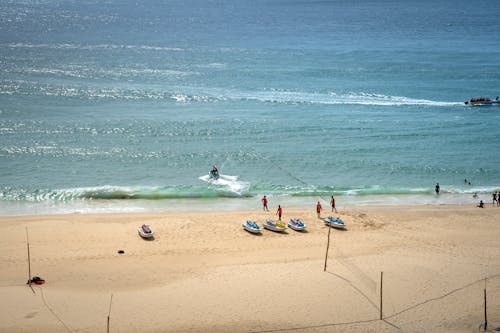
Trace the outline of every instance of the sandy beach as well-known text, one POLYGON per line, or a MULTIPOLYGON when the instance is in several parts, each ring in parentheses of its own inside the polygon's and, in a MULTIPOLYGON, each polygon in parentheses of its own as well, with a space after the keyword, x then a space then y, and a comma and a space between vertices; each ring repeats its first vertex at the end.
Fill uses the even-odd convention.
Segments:
POLYGON ((261 224, 268 218, 275 218, 273 211, 165 213, 81 214, 0 217, 0 332, 106 332, 109 314, 109 332, 444 332, 476 332, 484 320, 484 288, 487 292, 488 329, 500 327, 500 208, 489 205, 484 209, 458 205, 367 207, 351 207, 336 214, 324 211, 321 216, 338 215, 347 223, 347 230, 331 229, 327 267, 324 272, 326 246, 329 229, 317 218, 314 210, 295 210, 285 206, 283 218, 299 217, 306 223, 309 231, 277 233, 265 230, 260 236, 243 231, 242 224, 248 217, 261 224), (28 288, 27 231, 29 238, 32 276, 40 276, 46 280, 45 285, 28 288), (138 236, 137 229, 143 223, 149 224, 155 232, 155 240, 144 240, 138 236), (380 317, 381 271, 383 275, 382 321, 380 317))

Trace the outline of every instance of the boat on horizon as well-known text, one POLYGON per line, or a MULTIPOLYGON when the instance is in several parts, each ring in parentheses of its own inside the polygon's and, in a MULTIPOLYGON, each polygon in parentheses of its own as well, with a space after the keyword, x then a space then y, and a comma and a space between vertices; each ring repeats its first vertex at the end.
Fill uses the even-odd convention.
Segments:
POLYGON ((500 105, 500 101, 498 96, 494 99, 493 99, 486 97, 471 98, 470 100, 464 102, 465 105, 477 106, 484 105, 500 105))

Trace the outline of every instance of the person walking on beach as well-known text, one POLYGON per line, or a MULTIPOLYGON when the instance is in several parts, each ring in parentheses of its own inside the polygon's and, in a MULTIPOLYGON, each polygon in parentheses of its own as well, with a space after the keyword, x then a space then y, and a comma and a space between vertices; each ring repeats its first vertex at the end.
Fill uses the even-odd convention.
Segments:
POLYGON ((268 201, 266 197, 266 195, 264 195, 262 199, 263 209, 263 210, 268 211, 268 207, 267 205, 268 201))
POLYGON ((320 218, 320 214, 322 209, 322 207, 320 203, 320 201, 318 201, 317 204, 316 209, 318 218, 320 218))
POLYGON ((436 194, 439 194, 440 190, 440 187, 438 182, 435 187, 435 190, 436 194))
POLYGON ((332 209, 332 213, 335 209, 336 214, 337 212, 335 205, 335 200, 333 196, 331 196, 331 198, 330 202, 332 209))
POLYGON ((498 204, 497 194, 498 193, 494 192, 492 194, 492 203, 494 206, 496 202, 498 204))
POLYGON ((279 221, 281 221, 282 211, 282 209, 280 205, 279 204, 277 211, 277 213, 276 213, 278 216, 279 221))

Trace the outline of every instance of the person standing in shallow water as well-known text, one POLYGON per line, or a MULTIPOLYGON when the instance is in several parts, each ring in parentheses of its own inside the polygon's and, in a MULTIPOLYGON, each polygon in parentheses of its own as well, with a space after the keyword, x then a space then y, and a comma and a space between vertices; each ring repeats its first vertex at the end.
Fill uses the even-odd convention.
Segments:
POLYGON ((438 182, 435 187, 435 190, 436 194, 439 194, 440 190, 440 187, 438 182))

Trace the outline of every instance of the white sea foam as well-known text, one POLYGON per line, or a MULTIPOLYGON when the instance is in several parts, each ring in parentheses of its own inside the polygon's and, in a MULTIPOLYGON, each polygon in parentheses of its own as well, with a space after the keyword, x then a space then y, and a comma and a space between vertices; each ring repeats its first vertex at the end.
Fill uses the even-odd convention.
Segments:
POLYGON ((171 47, 148 45, 135 45, 113 44, 83 44, 61 43, 41 43, 37 44, 31 43, 7 43, 5 44, 0 44, 4 47, 13 48, 23 48, 34 49, 38 48, 53 49, 66 49, 87 50, 110 49, 138 50, 165 51, 184 51, 184 49, 176 47, 171 47))
POLYGON ((219 179, 213 179, 208 175, 200 176, 199 179, 217 187, 223 189, 240 196, 244 194, 248 189, 250 185, 248 182, 238 181, 238 176, 233 176, 220 174, 219 179))
POLYGON ((454 106, 463 105, 463 102, 455 102, 437 101, 400 96, 390 96, 374 93, 354 92, 342 94, 333 92, 327 93, 301 92, 287 91, 262 91, 258 92, 232 92, 231 97, 234 99, 239 99, 254 100, 262 102, 274 103, 297 104, 315 104, 338 105, 356 105, 379 106, 403 106, 407 105, 428 106, 454 106))
POLYGON ((178 102, 212 102, 229 100, 232 101, 255 101, 263 103, 294 104, 312 104, 335 105, 355 105, 378 106, 434 106, 439 107, 462 106, 464 102, 458 102, 438 101, 401 96, 392 96, 375 93, 356 92, 342 93, 329 92, 325 93, 313 92, 270 90, 245 91, 228 89, 206 88, 202 90, 186 92, 177 92, 170 97, 178 102))

